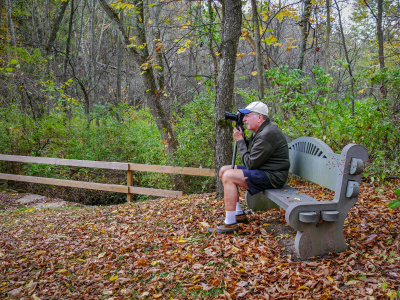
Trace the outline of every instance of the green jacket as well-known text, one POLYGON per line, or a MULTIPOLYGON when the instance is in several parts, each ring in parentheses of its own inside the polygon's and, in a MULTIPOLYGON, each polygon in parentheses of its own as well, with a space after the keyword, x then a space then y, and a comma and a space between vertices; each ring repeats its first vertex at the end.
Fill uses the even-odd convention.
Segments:
POLYGON ((258 169, 264 171, 270 180, 271 184, 276 188, 281 188, 285 183, 288 177, 289 169, 290 165, 288 143, 281 129, 274 122, 273 124, 268 118, 260 127, 257 132, 253 132, 247 140, 243 140, 237 141, 237 146, 245 167, 249 170, 258 169))

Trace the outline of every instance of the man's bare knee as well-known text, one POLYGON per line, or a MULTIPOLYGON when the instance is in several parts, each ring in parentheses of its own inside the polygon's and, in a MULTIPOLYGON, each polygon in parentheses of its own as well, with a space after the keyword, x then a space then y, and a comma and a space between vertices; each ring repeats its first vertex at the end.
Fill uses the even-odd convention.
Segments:
POLYGON ((224 184, 228 182, 232 181, 231 171, 229 169, 224 172, 223 173, 221 177, 221 180, 223 183, 224 184))
POLYGON ((226 182, 234 182, 238 180, 238 178, 244 173, 239 173, 237 169, 227 169, 223 174, 221 179, 223 183, 226 182))
POLYGON ((223 175, 227 170, 231 169, 231 166, 226 165, 222 167, 221 168, 219 172, 219 176, 222 180, 223 175))

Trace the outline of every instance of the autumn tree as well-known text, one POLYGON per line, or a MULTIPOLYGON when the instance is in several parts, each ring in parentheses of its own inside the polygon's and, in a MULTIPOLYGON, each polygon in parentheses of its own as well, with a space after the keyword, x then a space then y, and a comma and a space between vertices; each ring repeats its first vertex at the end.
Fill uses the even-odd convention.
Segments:
MULTIPOLYGON (((126 47, 128 47, 133 60, 136 66, 142 70, 141 74, 146 91, 145 95, 152 114, 155 118, 156 123, 162 139, 166 141, 166 154, 172 154, 177 148, 178 144, 169 119, 160 101, 162 93, 161 91, 157 89, 156 77, 153 70, 152 61, 149 53, 147 41, 146 30, 144 23, 145 18, 143 8, 143 1, 134 1, 135 12, 133 15, 134 28, 136 40, 132 45, 127 34, 125 28, 118 15, 111 6, 109 6, 105 0, 99 0, 102 7, 109 17, 115 24, 121 36, 121 39, 126 47)), ((157 66, 161 68, 163 66, 157 66)))

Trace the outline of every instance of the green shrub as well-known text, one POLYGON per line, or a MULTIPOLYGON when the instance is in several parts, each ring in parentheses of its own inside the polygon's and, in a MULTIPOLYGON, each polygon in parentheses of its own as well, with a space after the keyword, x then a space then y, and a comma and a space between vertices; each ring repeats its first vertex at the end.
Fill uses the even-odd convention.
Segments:
MULTIPOLYGON (((174 113, 174 129, 177 135, 179 147, 173 158, 172 165, 184 167, 207 168, 214 168, 214 101, 215 97, 214 93, 203 93, 194 97, 192 102, 182 106, 178 106, 174 113)), ((215 190, 215 178, 211 177, 193 176, 180 176, 177 186, 182 189, 187 193, 209 192, 215 190)))
POLYGON ((179 147, 177 152, 174 157, 174 164, 178 166, 193 167, 198 167, 213 168, 214 164, 214 101, 215 97, 213 93, 202 93, 194 98, 193 102, 180 107, 180 112, 175 112, 174 117, 174 129, 177 135, 179 143, 179 147))

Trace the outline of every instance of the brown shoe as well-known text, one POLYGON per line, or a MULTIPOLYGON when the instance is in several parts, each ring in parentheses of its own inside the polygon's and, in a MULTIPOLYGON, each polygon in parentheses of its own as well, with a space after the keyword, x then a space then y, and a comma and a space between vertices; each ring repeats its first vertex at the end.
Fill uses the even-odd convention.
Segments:
POLYGON ((246 214, 242 213, 244 214, 236 215, 236 222, 239 223, 248 223, 248 218, 247 220, 246 214))
POLYGON ((222 224, 218 224, 217 227, 213 228, 208 228, 207 230, 211 233, 213 233, 215 231, 218 233, 231 233, 239 230, 238 224, 236 223, 230 224, 220 223, 222 224))

